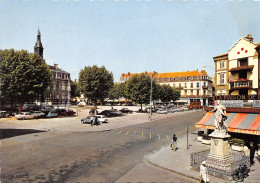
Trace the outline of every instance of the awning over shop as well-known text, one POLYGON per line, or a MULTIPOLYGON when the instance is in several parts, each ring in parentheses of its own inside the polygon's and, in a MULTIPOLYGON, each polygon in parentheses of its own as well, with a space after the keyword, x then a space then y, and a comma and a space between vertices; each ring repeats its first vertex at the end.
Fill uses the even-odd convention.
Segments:
POLYGON ((175 100, 177 101, 173 101, 176 103, 188 103, 188 100, 175 100))
MULTIPOLYGON (((260 114, 237 113, 227 113, 228 118, 227 119, 225 122, 227 124, 229 133, 230 132, 233 132, 249 134, 256 135, 260 135, 260 114)), ((196 122, 195 127, 200 128, 215 129, 214 122, 215 116, 214 112, 207 112, 205 116, 197 123, 196 122)))

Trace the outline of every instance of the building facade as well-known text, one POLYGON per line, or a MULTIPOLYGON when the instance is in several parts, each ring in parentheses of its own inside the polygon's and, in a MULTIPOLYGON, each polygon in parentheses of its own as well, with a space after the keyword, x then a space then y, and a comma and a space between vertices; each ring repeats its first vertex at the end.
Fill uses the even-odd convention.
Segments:
MULTIPOLYGON (((48 102, 52 104, 66 104, 71 101, 70 100, 71 88, 71 84, 70 73, 67 72, 59 68, 58 69, 58 64, 54 64, 54 66, 52 66, 48 65, 52 72, 52 83, 50 87, 46 93, 45 98, 45 102, 48 102)), ((37 40, 34 47, 34 53, 40 55, 43 59, 43 49, 44 49, 41 42, 41 34, 39 30, 38 29, 37 40)))
MULTIPOLYGON (((149 75, 153 75, 153 79, 162 85, 164 84, 169 85, 179 90, 181 95, 179 100, 176 101, 177 103, 190 105, 191 102, 200 102, 201 105, 206 106, 212 103, 212 81, 205 70, 200 70, 202 71, 194 71, 178 72, 160 73, 152 72, 154 73, 149 73, 145 72, 145 74, 149 75)), ((138 74, 142 74, 141 73, 137 73, 131 74, 132 73, 128 73, 126 74, 122 74, 120 80, 120 82, 124 82, 128 80, 131 76, 138 74)))
POLYGON ((238 95, 242 96, 255 95, 259 95, 260 93, 260 43, 253 42, 252 34, 247 36, 248 37, 243 37, 225 54, 221 56, 217 56, 213 58, 215 63, 215 72, 216 78, 215 82, 217 87, 215 88, 215 92, 216 96, 225 95, 238 95), (221 63, 224 63, 221 68, 218 67, 221 66, 221 63))
POLYGON ((228 57, 228 53, 225 54, 213 57, 215 64, 215 75, 214 79, 215 95, 219 96, 220 95, 227 95, 229 91, 229 66, 228 57))

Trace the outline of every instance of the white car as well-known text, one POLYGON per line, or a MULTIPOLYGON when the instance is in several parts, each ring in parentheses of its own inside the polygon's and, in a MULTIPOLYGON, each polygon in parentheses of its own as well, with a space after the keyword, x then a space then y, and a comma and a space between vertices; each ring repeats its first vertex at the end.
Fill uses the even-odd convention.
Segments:
POLYGON ((158 109, 156 113, 159 114, 167 114, 167 111, 163 109, 159 109, 159 111, 158 109))
POLYGON ((47 115, 46 117, 48 118, 57 117, 58 117, 58 113, 54 111, 50 111, 47 115))
POLYGON ((108 121, 108 119, 103 115, 97 115, 98 119, 100 122, 101 123, 107 123, 108 121))
POLYGON ((35 111, 31 114, 35 116, 35 118, 38 118, 46 116, 44 115, 46 114, 40 111, 35 111))
POLYGON ((26 119, 32 119, 36 117, 31 113, 29 112, 22 112, 20 113, 16 115, 15 114, 15 118, 19 119, 17 120, 21 119, 25 120, 26 119))

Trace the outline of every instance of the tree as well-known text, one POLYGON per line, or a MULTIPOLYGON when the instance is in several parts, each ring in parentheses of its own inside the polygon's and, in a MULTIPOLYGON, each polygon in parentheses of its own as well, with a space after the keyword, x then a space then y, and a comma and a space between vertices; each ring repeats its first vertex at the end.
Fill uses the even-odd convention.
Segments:
POLYGON ((160 100, 164 103, 177 100, 180 96, 180 92, 175 89, 172 87, 168 85, 163 85, 161 86, 160 95, 160 100))
POLYGON ((72 98, 79 97, 80 97, 79 84, 79 83, 75 81, 71 81, 71 96, 72 98))
POLYGON ((91 67, 90 66, 86 67, 80 71, 79 76, 79 82, 80 90, 84 95, 89 100, 94 103, 94 104, 96 110, 97 102, 99 100, 103 101, 108 95, 108 93, 110 89, 113 85, 113 76, 112 72, 109 72, 104 66, 100 67, 96 65, 95 65, 91 67))
POLYGON ((142 104, 146 104, 149 103, 150 99, 151 80, 151 78, 143 73, 140 75, 135 75, 129 79, 126 83, 126 96, 133 100, 135 102, 139 104, 141 104, 141 111, 142 109, 142 104))
POLYGON ((10 103, 15 104, 20 104, 19 112, 21 112, 23 104, 27 102, 33 102, 41 97, 43 97, 45 92, 49 86, 51 82, 52 73, 50 69, 43 59, 38 55, 30 53, 26 50, 16 51, 13 49, 9 50, 0 50, 0 68, 1 90, 1 96, 0 100, 10 103))

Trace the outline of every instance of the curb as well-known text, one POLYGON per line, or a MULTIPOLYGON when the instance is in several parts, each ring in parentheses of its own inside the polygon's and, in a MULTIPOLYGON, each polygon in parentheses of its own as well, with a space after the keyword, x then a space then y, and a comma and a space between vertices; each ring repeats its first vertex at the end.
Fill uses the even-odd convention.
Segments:
POLYGON ((165 170, 168 171, 181 175, 185 177, 190 178, 194 180, 200 181, 200 179, 196 177, 192 176, 179 172, 175 171, 171 169, 166 168, 156 164, 148 160, 148 158, 146 158, 145 161, 146 161, 150 164, 154 166, 165 170))

